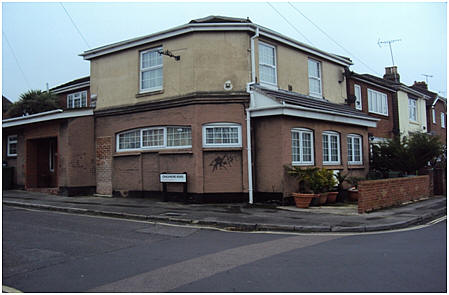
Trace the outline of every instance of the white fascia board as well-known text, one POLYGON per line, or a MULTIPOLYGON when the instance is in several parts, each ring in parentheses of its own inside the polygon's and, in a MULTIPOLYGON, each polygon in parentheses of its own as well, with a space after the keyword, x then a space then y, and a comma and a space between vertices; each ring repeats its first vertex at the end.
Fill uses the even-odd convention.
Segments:
POLYGON ((353 64, 352 62, 317 49, 309 47, 301 43, 276 32, 252 23, 208 23, 206 24, 187 24, 157 33, 116 43, 109 45, 86 51, 80 55, 86 60, 88 60, 100 56, 154 42, 173 37, 195 31, 244 31, 255 32, 258 27, 262 35, 279 42, 334 62, 343 66, 349 66, 353 64))
POLYGON ((440 97, 438 96, 437 95, 432 104, 432 107, 434 107, 438 100, 441 100, 446 106, 446 101, 440 97))
POLYGON ((263 28, 259 26, 260 30, 260 35, 269 38, 298 49, 305 52, 318 56, 324 59, 332 61, 340 65, 347 67, 354 64, 347 60, 341 59, 335 56, 325 52, 318 49, 310 48, 303 45, 291 39, 273 31, 263 28))
POLYGON ((289 105, 285 105, 286 106, 266 107, 256 108, 250 109, 251 117, 259 117, 268 116, 283 115, 303 118, 320 120, 340 123, 375 128, 379 119, 374 118, 370 119, 353 116, 346 116, 342 114, 337 114, 329 112, 322 112, 312 109, 308 109, 300 107, 289 105))
POLYGON ((22 117, 7 119, 2 121, 2 128, 5 128, 17 126, 29 124, 41 122, 53 120, 72 118, 76 117, 89 116, 93 116, 93 109, 82 110, 72 111, 64 111, 59 109, 53 111, 36 114, 22 117))
POLYGON ((130 48, 131 48, 165 39, 196 31, 255 31, 252 25, 244 23, 232 23, 228 24, 224 23, 218 24, 189 24, 143 37, 114 44, 96 49, 90 50, 80 54, 85 60, 88 60, 96 57, 130 48))
POLYGON ((378 84, 361 78, 356 77, 352 77, 352 79, 366 83, 379 88, 393 92, 396 92, 396 89, 390 88, 383 86, 382 86, 378 84))
POLYGON ((415 95, 419 97, 427 100, 431 98, 430 97, 420 92, 408 87, 401 85, 399 86, 399 90, 403 90, 401 91, 415 95))
POLYGON ((280 106, 283 105, 279 103, 279 102, 272 98, 268 96, 266 96, 262 94, 257 91, 253 91, 254 96, 254 105, 252 105, 256 108, 261 107, 265 107, 280 106))
POLYGON ((50 90, 52 93, 59 94, 66 92, 80 89, 85 88, 90 86, 90 81, 86 81, 84 82, 72 85, 67 86, 56 90, 50 90))

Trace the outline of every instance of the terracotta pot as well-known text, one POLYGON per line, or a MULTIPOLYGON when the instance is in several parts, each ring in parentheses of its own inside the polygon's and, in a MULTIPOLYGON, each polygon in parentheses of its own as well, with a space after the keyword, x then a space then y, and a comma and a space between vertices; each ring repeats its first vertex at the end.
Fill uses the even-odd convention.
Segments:
POLYGON ((330 203, 335 203, 337 198, 338 192, 328 192, 327 195, 327 202, 330 203))
POLYGON ((323 193, 319 194, 319 201, 320 205, 324 205, 326 203, 327 199, 327 193, 323 193))
POLYGON ((356 189, 349 189, 348 192, 348 196, 351 201, 358 201, 358 190, 356 189))
POLYGON ((292 193, 292 197, 293 196, 295 201, 296 207, 301 208, 308 208, 313 198, 317 196, 314 194, 308 194, 296 193, 292 193))

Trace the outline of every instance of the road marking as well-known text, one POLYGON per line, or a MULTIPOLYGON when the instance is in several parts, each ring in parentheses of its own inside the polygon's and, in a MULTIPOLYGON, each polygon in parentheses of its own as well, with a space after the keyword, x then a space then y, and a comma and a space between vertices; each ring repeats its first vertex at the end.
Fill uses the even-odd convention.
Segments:
POLYGON ((310 236, 293 236, 259 243, 242 246, 195 258, 173 264, 104 285, 89 290, 86 292, 167 292, 182 286, 214 275, 222 272, 272 256, 293 250, 311 246, 335 239, 338 237, 310 236))
POLYGON ((22 291, 16 289, 8 286, 2 285, 2 292, 5 293, 22 293, 22 291))

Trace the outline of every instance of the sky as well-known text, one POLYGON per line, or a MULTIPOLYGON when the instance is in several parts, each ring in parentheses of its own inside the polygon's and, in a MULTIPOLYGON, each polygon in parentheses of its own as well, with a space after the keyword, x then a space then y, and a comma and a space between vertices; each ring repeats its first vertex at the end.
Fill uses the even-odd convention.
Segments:
POLYGON ((17 101, 21 94, 31 89, 45 90, 47 84, 51 88, 75 79, 89 75, 90 63, 79 56, 83 51, 124 40, 154 33, 187 23, 193 19, 214 15, 248 18, 255 23, 325 51, 351 58, 354 64, 350 69, 358 73, 367 73, 382 77, 386 67, 393 65, 388 44, 378 45, 378 41, 401 40, 392 43, 394 63, 398 68, 402 84, 412 85, 414 81, 426 81, 424 74, 433 76, 427 77, 430 90, 447 98, 447 2, 441 2, 299 2, 100 2, 2 2, 2 94, 13 101, 17 101))

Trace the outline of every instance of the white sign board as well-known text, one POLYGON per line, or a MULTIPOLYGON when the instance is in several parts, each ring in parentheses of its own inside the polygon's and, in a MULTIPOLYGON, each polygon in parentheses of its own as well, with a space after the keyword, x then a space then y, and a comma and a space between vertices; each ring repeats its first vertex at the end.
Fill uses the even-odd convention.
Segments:
POLYGON ((185 174, 160 174, 160 182, 164 182, 179 183, 185 183, 187 180, 187 175, 185 174))

